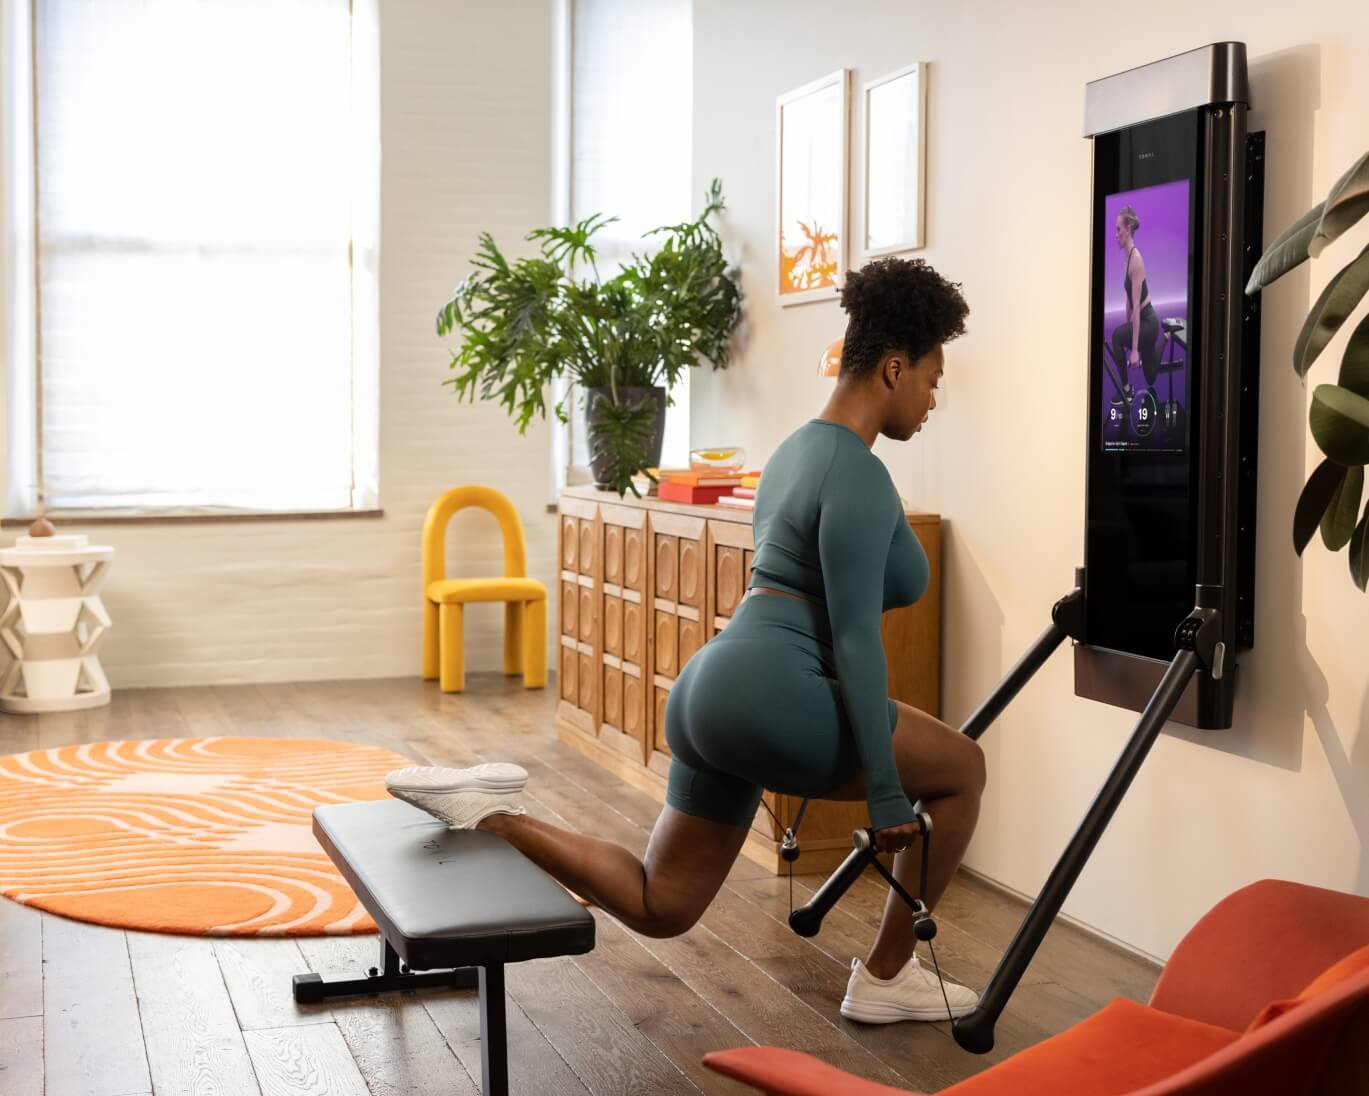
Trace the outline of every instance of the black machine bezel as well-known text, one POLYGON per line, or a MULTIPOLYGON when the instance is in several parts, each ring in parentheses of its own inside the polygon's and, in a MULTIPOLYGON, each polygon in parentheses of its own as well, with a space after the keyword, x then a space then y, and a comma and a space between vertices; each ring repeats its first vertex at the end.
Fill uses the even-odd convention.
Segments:
POLYGON ((1263 135, 1246 132, 1247 104, 1239 102, 1210 102, 1095 134, 1093 204, 1090 212, 1091 272, 1089 415, 1086 480, 1084 637, 1075 647, 1075 694, 1140 711, 1158 685, 1174 649, 1170 631, 1199 601, 1217 610, 1227 673, 1199 672, 1190 683, 1170 718, 1200 728, 1217 729, 1231 726, 1236 678, 1235 652, 1254 643, 1254 490, 1259 352, 1259 299, 1246 296, 1243 288, 1262 245, 1263 135), (1096 210, 1108 195, 1184 174, 1182 140, 1174 157, 1148 157, 1146 172, 1114 170, 1123 142, 1185 133, 1193 126, 1190 238, 1193 242, 1188 309, 1188 434, 1185 452, 1104 451, 1101 440, 1102 279, 1096 210), (1127 558, 1118 554, 1119 533, 1134 533, 1125 512, 1118 521, 1118 477, 1124 473, 1133 484, 1144 484, 1150 502, 1169 491, 1167 516, 1183 523, 1184 550, 1157 557, 1170 568, 1162 593, 1128 590, 1127 558), (1112 520, 1111 541, 1103 536, 1112 520))

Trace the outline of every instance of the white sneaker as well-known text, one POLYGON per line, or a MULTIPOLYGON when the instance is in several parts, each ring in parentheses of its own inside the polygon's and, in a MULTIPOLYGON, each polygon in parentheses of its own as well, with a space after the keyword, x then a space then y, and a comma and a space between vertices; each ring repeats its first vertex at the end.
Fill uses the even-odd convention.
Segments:
POLYGON ((386 777, 386 788, 392 792, 407 791, 447 792, 466 790, 479 790, 495 792, 517 792, 524 788, 528 779, 528 772, 518 764, 492 762, 461 769, 439 766, 412 766, 390 772, 386 777))
POLYGON ((966 1015, 978 1004, 978 995, 968 988, 947 980, 943 989, 935 971, 923 966, 915 954, 894 978, 885 980, 874 977, 858 958, 852 959, 852 971, 840 1010, 842 1017, 865 1023, 889 1023, 907 1020, 939 1021, 966 1015))
POLYGON ((465 769, 441 767, 411 767, 394 771, 386 776, 386 786, 392 795, 417 807, 447 823, 450 829, 472 829, 484 818, 497 813, 520 815, 527 813, 521 802, 521 794, 527 780, 527 772, 519 766, 509 763, 486 763, 465 769))

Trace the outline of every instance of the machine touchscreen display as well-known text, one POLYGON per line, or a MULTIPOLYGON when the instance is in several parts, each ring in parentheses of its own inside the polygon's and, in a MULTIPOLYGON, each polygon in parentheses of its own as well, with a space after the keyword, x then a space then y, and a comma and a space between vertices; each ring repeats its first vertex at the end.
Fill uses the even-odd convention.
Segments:
POLYGON ((1103 262, 1102 345, 1094 350, 1102 355, 1104 382, 1101 387, 1101 438, 1104 451, 1183 452, 1187 443, 1189 290, 1193 263, 1190 224, 1190 180, 1184 179, 1108 194, 1102 203, 1101 237, 1107 240, 1103 262))

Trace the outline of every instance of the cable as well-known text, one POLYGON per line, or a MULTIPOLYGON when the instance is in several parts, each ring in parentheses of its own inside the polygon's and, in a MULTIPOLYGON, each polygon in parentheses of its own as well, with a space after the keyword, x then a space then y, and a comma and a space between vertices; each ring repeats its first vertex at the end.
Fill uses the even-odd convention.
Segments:
POLYGON ((939 969, 939 963, 935 954, 935 948, 929 939, 928 944, 934 964, 934 968, 942 993, 944 1002, 947 1009, 948 1021, 954 1023, 954 1018, 945 987, 945 981, 939 969))

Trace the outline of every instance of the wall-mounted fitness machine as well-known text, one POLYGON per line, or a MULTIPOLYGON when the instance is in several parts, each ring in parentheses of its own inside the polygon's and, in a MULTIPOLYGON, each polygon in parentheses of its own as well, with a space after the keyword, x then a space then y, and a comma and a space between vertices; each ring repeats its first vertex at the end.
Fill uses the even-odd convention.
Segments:
MULTIPOLYGON (((1085 93, 1085 136, 1093 138, 1093 176, 1085 567, 1076 570, 1075 589, 1052 608, 1052 624, 961 729, 977 740, 1066 637, 1075 641, 1076 694, 1142 712, 1130 739, 995 970, 974 1011, 953 1022, 960 1046, 980 1054, 992 1048, 994 1025, 1157 737, 1170 717, 1207 729, 1231 726, 1236 650, 1253 644, 1255 445, 1258 387, 1258 302, 1241 292, 1262 247, 1263 134, 1246 134, 1249 94, 1244 44, 1222 42, 1090 83, 1085 93)), ((854 851, 804 907, 791 912, 790 925, 803 936, 815 935, 825 914, 875 858, 869 831, 858 831, 854 851)), ((893 887, 912 909, 919 939, 932 940, 937 928, 921 897, 893 887)), ((918 805, 923 837, 923 894, 932 819, 918 805)))

